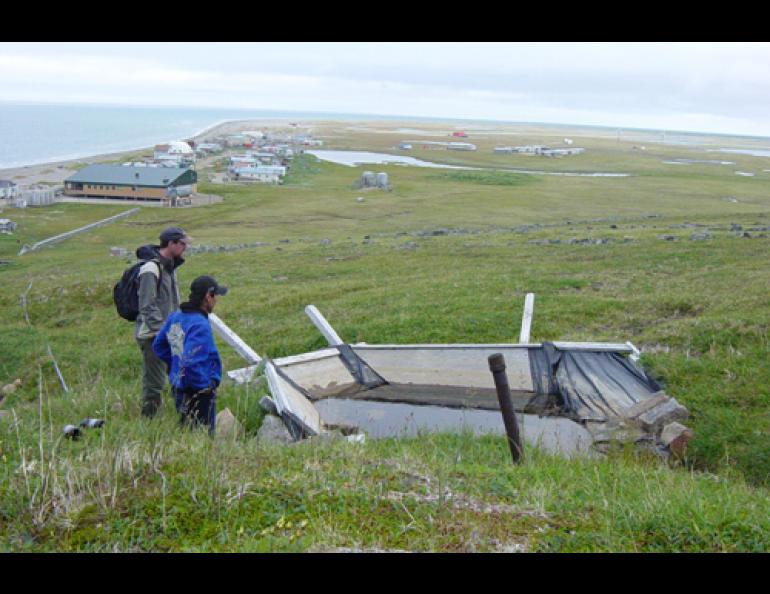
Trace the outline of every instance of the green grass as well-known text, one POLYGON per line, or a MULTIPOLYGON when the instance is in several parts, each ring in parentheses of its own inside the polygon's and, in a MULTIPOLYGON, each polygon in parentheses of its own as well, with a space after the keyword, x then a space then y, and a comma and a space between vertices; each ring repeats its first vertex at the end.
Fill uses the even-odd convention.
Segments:
MULTIPOLYGON (((219 205, 177 210, 144 208, 139 214, 18 258, 18 247, 126 210, 114 205, 56 204, 47 208, 7 211, 20 226, 14 236, 0 235, 0 275, 5 289, 0 295, 0 384, 21 377, 23 386, 0 405, 8 413, 0 422, 0 548, 7 550, 122 550, 187 551, 326 550, 338 547, 422 550, 493 550, 516 544, 529 550, 718 551, 768 550, 770 363, 767 237, 738 238, 729 226, 770 227, 767 173, 744 179, 731 171, 767 167, 761 159, 734 155, 735 167, 667 166, 660 160, 696 154, 686 148, 649 146, 643 153, 613 139, 575 139, 590 150, 576 158, 548 159, 491 154, 491 146, 511 142, 469 138, 481 148, 474 154, 413 150, 418 158, 487 167, 629 172, 630 178, 578 178, 385 166, 394 191, 361 193, 351 186, 363 170, 318 162, 307 154, 294 161, 284 186, 225 186, 200 183, 200 190, 225 196, 219 205), (569 461, 529 450, 523 467, 512 468, 504 441, 467 435, 422 436, 417 439, 265 447, 253 439, 263 417, 256 400, 267 388, 223 386, 218 409, 229 408, 246 427, 246 438, 222 443, 178 430, 169 406, 160 420, 148 424, 139 418, 139 354, 128 324, 115 316, 111 290, 128 260, 109 256, 111 245, 133 250, 173 223, 183 226, 201 245, 271 244, 237 251, 191 255, 178 273, 183 284, 206 272, 232 288, 216 312, 260 354, 275 357, 320 348, 325 342, 302 312, 307 303, 315 304, 345 340, 371 342, 516 342, 525 293, 536 293, 533 340, 630 340, 644 350, 643 365, 690 411, 694 437, 684 463, 674 469, 623 452, 602 460, 569 461), (62 426, 88 416, 106 417, 106 426, 76 442, 58 440, 62 426), (61 393, 45 345, 49 344, 72 392, 61 393), (27 305, 32 328, 23 319, 19 299, 31 282, 27 305), (570 238, 608 239, 603 245, 568 244, 570 238), (709 227, 713 239, 690 242, 689 235, 709 227)), ((322 124, 329 148, 388 150, 399 136, 346 130, 344 125, 322 124)), ((242 366, 240 358, 219 342, 226 369, 242 366)), ((540 142, 537 130, 523 130, 515 144, 540 142)))

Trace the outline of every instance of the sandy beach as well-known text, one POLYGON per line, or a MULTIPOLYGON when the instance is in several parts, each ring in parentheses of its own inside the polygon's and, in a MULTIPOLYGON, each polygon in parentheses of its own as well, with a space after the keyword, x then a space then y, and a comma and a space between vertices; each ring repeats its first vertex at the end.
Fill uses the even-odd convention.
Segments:
MULTIPOLYGON (((59 161, 14 168, 0 169, 0 179, 9 180, 14 182, 21 186, 31 185, 40 183, 61 185, 64 180, 86 164, 109 162, 115 161, 142 151, 152 150, 152 146, 132 150, 103 154, 63 161, 59 161)), ((191 138, 197 141, 207 138, 237 133, 244 130, 255 130, 289 128, 288 123, 294 120, 285 119, 275 120, 258 119, 254 120, 229 121, 218 124, 204 130, 191 138)), ((169 141, 178 140, 170 138, 169 141)))

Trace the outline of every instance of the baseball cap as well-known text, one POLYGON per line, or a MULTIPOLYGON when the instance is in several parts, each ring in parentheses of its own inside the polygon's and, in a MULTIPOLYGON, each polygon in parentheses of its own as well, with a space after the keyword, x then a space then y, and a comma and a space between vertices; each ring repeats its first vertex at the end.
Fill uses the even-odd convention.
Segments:
POLYGON ((219 285, 213 277, 205 275, 197 277, 191 284, 190 289, 190 301, 196 302, 201 301, 208 292, 216 295, 225 295, 229 289, 225 286, 219 285))
POLYGON ((168 227, 162 231, 159 238, 161 242, 166 241, 179 241, 183 239, 190 240, 191 238, 179 227, 168 227))

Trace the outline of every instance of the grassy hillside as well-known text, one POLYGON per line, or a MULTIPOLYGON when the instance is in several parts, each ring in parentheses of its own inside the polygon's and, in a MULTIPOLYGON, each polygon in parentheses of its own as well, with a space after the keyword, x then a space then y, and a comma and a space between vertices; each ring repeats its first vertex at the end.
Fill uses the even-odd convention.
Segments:
MULTIPOLYGON (((3 212, 20 225, 14 236, 0 235, 0 327, 0 384, 20 378, 23 386, 0 404, 7 413, 0 421, 0 548, 7 550, 332 550, 336 548, 431 550, 768 550, 770 449, 768 248, 770 244, 770 175, 766 159, 661 145, 604 137, 573 137, 586 154, 560 159, 492 154, 493 145, 552 143, 573 132, 510 126, 509 133, 468 138, 480 151, 459 153, 416 148, 410 154, 423 159, 490 168, 479 172, 395 166, 343 167, 306 156, 296 160, 284 187, 200 185, 200 191, 225 196, 221 204, 191 209, 142 208, 141 213, 54 246, 17 257, 18 247, 125 210, 122 206, 58 204, 45 208, 3 212), (256 403, 265 386, 221 388, 218 409, 229 407, 246 426, 247 438, 223 442, 177 431, 170 401, 160 419, 149 423, 139 419, 139 355, 128 324, 115 315, 110 290, 129 260, 109 256, 111 245, 133 250, 172 223, 183 226, 201 246, 232 246, 262 242, 269 245, 190 255, 178 274, 183 284, 206 272, 231 288, 216 312, 259 353, 274 357, 313 350, 326 344, 301 310, 313 302, 345 340, 373 342, 516 342, 525 292, 536 293, 532 339, 631 341, 643 350, 643 364, 690 413, 694 437, 685 461, 673 469, 622 451, 603 460, 568 461, 531 450, 523 467, 511 468, 504 440, 446 435, 353 444, 312 442, 281 448, 263 446, 252 439, 263 417, 256 403), (107 418, 106 426, 76 442, 60 440, 60 427, 88 416, 107 418), (352 185, 364 169, 388 172, 393 192, 354 190, 352 185), (505 172, 498 169, 628 173, 631 177, 566 177, 505 172), (48 344, 72 391, 63 395, 52 370, 48 344), (730 160, 734 165, 662 163, 677 158, 730 160), (25 293, 29 325, 19 302, 25 293)), ((332 148, 387 150, 407 135, 385 133, 385 124, 358 126, 321 122, 313 131, 332 148)), ((226 368, 242 366, 238 356, 221 344, 226 368)))

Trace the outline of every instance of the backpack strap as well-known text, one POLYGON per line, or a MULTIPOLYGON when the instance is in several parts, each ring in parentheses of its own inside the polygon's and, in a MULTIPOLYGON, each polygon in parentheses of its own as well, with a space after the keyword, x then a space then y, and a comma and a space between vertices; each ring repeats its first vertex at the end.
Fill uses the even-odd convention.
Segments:
POLYGON ((140 269, 140 275, 141 273, 141 269, 146 264, 150 262, 154 263, 157 267, 158 271, 157 275, 156 292, 158 291, 160 286, 161 280, 162 271, 163 267, 160 262, 158 258, 151 258, 153 259, 144 260, 141 268, 140 269))

